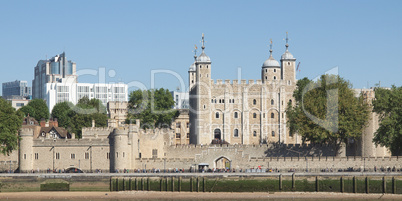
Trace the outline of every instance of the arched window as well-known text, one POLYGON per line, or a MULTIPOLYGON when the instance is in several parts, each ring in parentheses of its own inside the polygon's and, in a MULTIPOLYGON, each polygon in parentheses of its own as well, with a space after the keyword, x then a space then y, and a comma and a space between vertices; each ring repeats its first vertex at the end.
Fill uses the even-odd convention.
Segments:
POLYGON ((232 99, 232 103, 234 103, 234 99, 232 99))
POLYGON ((229 103, 231 103, 231 99, 229 99, 229 103))
POLYGON ((267 76, 265 76, 266 81, 267 80, 267 76))
POLYGON ((257 132, 255 131, 253 131, 253 137, 256 137, 257 136, 257 132))
POLYGON ((234 118, 238 118, 238 112, 234 112, 234 118))
POLYGON ((274 105, 274 101, 275 100, 271 99, 271 105, 274 105))
POLYGON ((214 103, 214 101, 215 100, 211 99, 211 103, 214 103))
POLYGON ((219 112, 216 112, 216 118, 219 118, 219 112))
POLYGON ((292 104, 292 100, 290 99, 289 98, 289 103, 292 104))
POLYGON ((234 129, 234 137, 238 137, 238 129, 234 129))
POLYGON ((275 137, 275 131, 272 131, 272 137, 275 137))
POLYGON ((253 99, 253 105, 256 105, 256 99, 253 99))
POLYGON ((208 64, 206 67, 208 68, 208 64))
POLYGON ((271 118, 274 118, 274 113, 271 113, 271 118))
POLYGON ((214 103, 217 103, 216 99, 215 98, 214 103))
POLYGON ((222 101, 223 100, 219 99, 219 103, 222 103, 222 101))
POLYGON ((274 80, 276 80, 276 76, 274 76, 274 80))
POLYGON ((253 113, 253 118, 257 118, 257 114, 255 113, 253 113))
POLYGON ((267 72, 267 69, 265 69, 265 72, 267 72))
POLYGON ((274 69, 274 72, 276 72, 276 69, 274 69))

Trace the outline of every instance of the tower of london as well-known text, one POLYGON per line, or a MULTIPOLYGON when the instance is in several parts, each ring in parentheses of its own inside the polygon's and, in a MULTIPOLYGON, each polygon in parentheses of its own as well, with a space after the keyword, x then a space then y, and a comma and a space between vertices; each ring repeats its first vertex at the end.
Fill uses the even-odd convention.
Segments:
POLYGON ((272 57, 272 39, 271 41, 269 58, 263 62, 261 69, 261 79, 251 80, 213 80, 211 71, 213 67, 211 59, 205 54, 204 35, 202 37, 202 52, 198 57, 194 56, 195 60, 189 69, 190 119, 190 144, 210 144, 211 142, 235 144, 261 144, 273 142, 290 143, 300 143, 301 138, 290 134, 286 126, 286 108, 288 104, 294 103, 293 96, 293 92, 296 87, 296 60, 289 50, 288 37, 286 37, 286 49, 279 62, 272 57))

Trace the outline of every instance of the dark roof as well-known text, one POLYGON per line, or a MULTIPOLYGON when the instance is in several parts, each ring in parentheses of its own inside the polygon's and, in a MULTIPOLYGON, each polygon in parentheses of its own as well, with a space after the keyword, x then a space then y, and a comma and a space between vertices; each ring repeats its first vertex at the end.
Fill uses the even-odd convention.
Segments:
POLYGON ((44 133, 42 132, 48 133, 53 129, 63 138, 67 137, 68 131, 65 129, 61 127, 56 127, 52 126, 54 127, 42 127, 40 131, 40 133, 44 133))

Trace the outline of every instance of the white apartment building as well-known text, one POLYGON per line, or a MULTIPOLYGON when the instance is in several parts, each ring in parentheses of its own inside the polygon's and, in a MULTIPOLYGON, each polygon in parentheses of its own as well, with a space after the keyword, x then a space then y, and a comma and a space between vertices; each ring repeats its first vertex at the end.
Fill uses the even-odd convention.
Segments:
POLYGON ((76 104, 80 99, 86 96, 90 99, 94 98, 98 99, 102 102, 105 107, 109 101, 128 101, 128 85, 121 83, 112 83, 108 84, 102 83, 74 83, 46 83, 46 101, 49 108, 49 112, 51 112, 54 106, 58 103, 66 101, 73 102, 71 103, 76 104))

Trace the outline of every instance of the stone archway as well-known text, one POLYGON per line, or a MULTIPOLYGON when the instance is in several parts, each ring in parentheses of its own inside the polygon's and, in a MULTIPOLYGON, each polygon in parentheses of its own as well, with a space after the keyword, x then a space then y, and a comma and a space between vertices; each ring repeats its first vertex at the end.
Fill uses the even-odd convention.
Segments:
POLYGON ((214 139, 221 140, 222 140, 221 130, 218 128, 214 130, 214 139))
POLYGON ((224 156, 222 156, 218 158, 214 161, 215 167, 215 168, 220 169, 231 169, 232 161, 226 157, 224 156))

